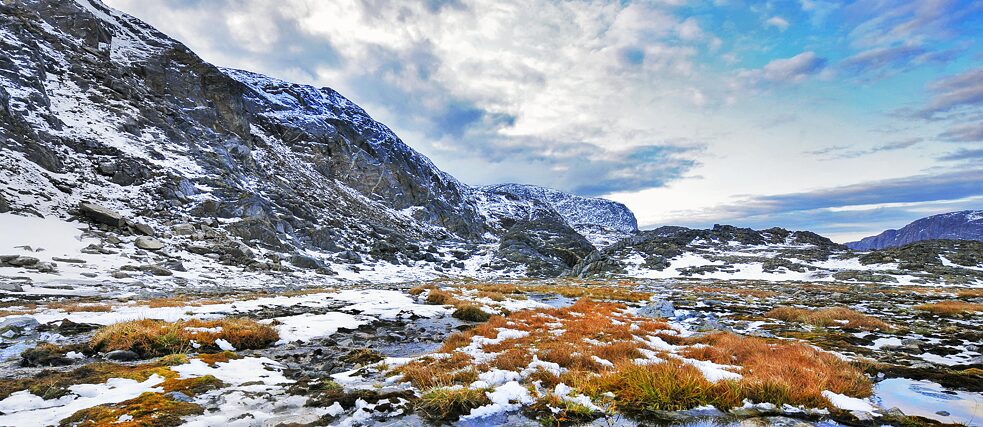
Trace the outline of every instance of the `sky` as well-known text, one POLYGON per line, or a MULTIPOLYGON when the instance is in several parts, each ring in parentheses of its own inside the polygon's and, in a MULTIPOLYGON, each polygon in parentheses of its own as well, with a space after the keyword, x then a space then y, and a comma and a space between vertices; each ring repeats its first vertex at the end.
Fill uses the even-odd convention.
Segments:
POLYGON ((547 186, 581 195, 611 198, 633 209, 642 228, 670 225, 705 227, 716 223, 763 228, 809 229, 844 243, 933 214, 983 206, 983 0, 736 1, 363 0, 106 0, 109 5, 147 21, 216 65, 249 70, 291 81, 334 88, 394 130, 406 143, 431 158, 441 168, 471 186, 514 182, 547 186))

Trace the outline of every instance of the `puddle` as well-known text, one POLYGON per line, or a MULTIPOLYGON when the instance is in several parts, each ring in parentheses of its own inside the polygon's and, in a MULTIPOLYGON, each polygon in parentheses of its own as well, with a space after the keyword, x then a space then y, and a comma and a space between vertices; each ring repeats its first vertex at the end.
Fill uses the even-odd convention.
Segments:
POLYGON ((554 294, 529 293, 527 296, 531 300, 549 305, 554 308, 564 308, 573 305, 577 299, 554 294))
POLYGON ((936 420, 947 423, 960 423, 969 426, 983 426, 983 394, 947 390, 937 383, 923 380, 913 380, 902 378, 891 378, 875 384, 874 401, 884 408, 897 407, 907 415, 915 415, 936 420))

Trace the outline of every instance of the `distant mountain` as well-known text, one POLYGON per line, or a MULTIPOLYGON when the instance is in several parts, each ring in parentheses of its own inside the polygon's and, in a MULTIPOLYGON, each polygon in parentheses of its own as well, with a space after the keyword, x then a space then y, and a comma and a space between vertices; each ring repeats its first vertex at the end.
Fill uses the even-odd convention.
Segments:
POLYGON ((846 243, 847 248, 857 250, 873 250, 901 246, 918 241, 934 239, 965 240, 983 240, 983 210, 967 210, 931 216, 917 220, 897 230, 889 229, 877 235, 864 238, 859 241, 846 243))

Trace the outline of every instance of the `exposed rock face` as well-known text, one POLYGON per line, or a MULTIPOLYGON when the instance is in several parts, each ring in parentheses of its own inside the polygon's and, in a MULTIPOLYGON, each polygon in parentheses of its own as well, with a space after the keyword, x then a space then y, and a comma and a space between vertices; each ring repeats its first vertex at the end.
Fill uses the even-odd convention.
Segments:
MULTIPOLYGON (((519 198, 519 187, 497 188, 496 201, 512 197, 508 208, 491 214, 480 208, 487 193, 462 184, 403 143, 389 128, 371 118, 365 111, 332 89, 299 85, 240 70, 218 68, 203 61, 183 45, 134 18, 111 9, 96 0, 44 1, 12 0, 0 5, 0 136, 4 150, 0 150, 0 210, 43 216, 80 212, 88 221, 151 237, 175 224, 213 224, 218 230, 209 237, 230 239, 220 246, 236 249, 238 244, 282 254, 314 253, 320 261, 348 262, 349 254, 400 264, 416 262, 420 247, 436 247, 436 254, 494 243, 520 221, 528 223, 523 229, 536 233, 528 207, 563 219, 545 227, 544 234, 606 226, 622 235, 635 231, 634 216, 620 204, 528 187, 519 198)), ((197 233, 181 226, 174 233, 183 237, 197 233)), ((572 235, 577 244, 569 250, 579 254, 586 246, 572 235)))
MULTIPOLYGON (((781 267, 795 269, 794 265, 784 262, 785 257, 797 257, 801 259, 826 259, 834 251, 847 249, 826 238, 808 231, 791 231, 779 228, 756 230, 725 225, 716 225, 711 229, 702 230, 671 226, 644 231, 592 253, 571 270, 574 275, 584 277, 602 274, 621 273, 625 271, 624 260, 641 257, 643 268, 660 271, 670 266, 669 260, 687 253, 712 253, 740 247, 774 245, 780 254, 764 261, 765 269, 781 267)), ((699 269, 691 273, 701 273, 699 269)))
POLYGON ((851 249, 864 251, 901 246, 918 241, 934 239, 967 240, 983 240, 983 210, 969 210, 936 215, 917 220, 897 230, 887 230, 875 236, 866 237, 856 242, 850 242, 846 244, 851 249))
POLYGON ((482 187, 479 189, 489 193, 506 195, 511 199, 529 202, 534 201, 540 202, 561 215, 568 224, 579 231, 583 228, 598 226, 621 233, 630 234, 638 231, 637 221, 634 215, 627 207, 620 203, 600 198, 587 198, 574 195, 539 186, 516 184, 502 184, 482 187))

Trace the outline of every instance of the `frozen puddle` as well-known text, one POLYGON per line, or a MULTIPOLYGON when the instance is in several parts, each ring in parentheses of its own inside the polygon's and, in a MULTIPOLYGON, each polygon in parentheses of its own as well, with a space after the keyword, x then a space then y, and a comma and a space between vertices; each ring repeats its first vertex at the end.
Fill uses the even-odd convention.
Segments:
POLYGON ((937 383, 924 380, 913 380, 902 378, 894 378, 881 381, 875 385, 874 400, 885 408, 898 407, 905 415, 916 415, 948 423, 960 423, 969 426, 983 426, 983 394, 947 390, 937 383), (941 415, 945 413, 950 415, 941 415))

